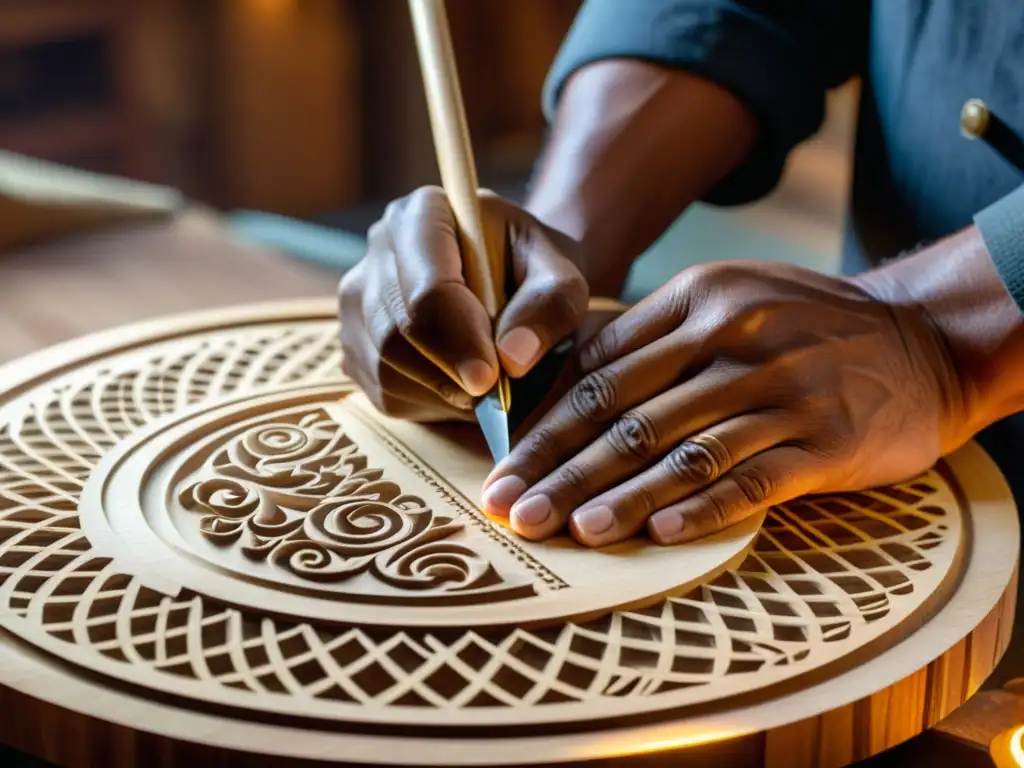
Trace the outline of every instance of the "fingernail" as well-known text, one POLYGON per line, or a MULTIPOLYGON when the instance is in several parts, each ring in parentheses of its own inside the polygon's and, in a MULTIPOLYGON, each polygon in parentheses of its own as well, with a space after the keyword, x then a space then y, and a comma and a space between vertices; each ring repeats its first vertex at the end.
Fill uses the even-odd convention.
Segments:
POLYGON ((579 529, 588 536, 600 536, 611 529, 615 521, 614 513, 608 506, 598 506, 577 511, 573 516, 574 521, 579 529))
POLYGON ((515 506, 511 513, 516 520, 526 526, 533 527, 541 525, 551 516, 553 509, 550 501, 546 495, 536 495, 515 506))
POLYGON ((485 394, 490 388, 494 378, 493 370, 486 362, 480 359, 473 358, 465 361, 458 365, 457 372, 466 389, 471 395, 478 396, 485 394))
POLYGON ((496 480, 486 491, 483 498, 483 504, 488 511, 507 514, 512 506, 527 489, 526 483, 517 476, 508 476, 496 480))
POLYGON ((663 543, 669 543, 680 536, 683 530, 684 525, 682 516, 677 513, 671 512, 664 512, 666 513, 656 514, 649 518, 649 524, 656 538, 663 543))
POLYGON ((512 330, 503 336, 498 345, 503 354, 513 362, 524 368, 530 365, 534 360, 541 346, 541 341, 535 332, 525 327, 520 327, 512 330))

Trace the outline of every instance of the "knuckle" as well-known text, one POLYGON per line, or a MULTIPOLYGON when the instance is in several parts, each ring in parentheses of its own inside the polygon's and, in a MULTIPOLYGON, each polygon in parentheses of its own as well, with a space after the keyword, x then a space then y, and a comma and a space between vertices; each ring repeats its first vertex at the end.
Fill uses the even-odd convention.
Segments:
POLYGON ((368 236, 375 228, 379 234, 383 234, 402 214, 409 198, 408 197, 395 199, 388 203, 380 219, 368 230, 368 236))
POLYGON ((641 482, 637 484, 631 496, 632 505, 636 512, 643 517, 647 517, 654 513, 658 508, 657 501, 653 493, 647 485, 641 482))
POLYGON ((668 286, 664 311, 667 316, 673 319, 676 324, 681 324, 689 313, 692 291, 692 284, 686 280, 678 280, 673 282, 668 286))
POLYGON ((696 280, 702 283, 715 283, 728 282, 748 273, 749 269, 747 266, 726 260, 707 262, 694 266, 691 270, 691 276, 696 280))
POLYGON ((574 495, 585 495, 590 493, 590 482, 586 474, 581 468, 574 464, 570 463, 559 468, 555 474, 554 479, 557 484, 567 489, 574 495))
POLYGON ((690 440, 681 444, 666 457, 666 466, 672 477, 685 485, 703 486, 712 482, 727 468, 728 457, 723 457, 720 452, 714 450, 703 444, 690 440))
POLYGON ((448 291, 445 284, 432 281, 417 286, 410 294, 407 301, 407 313, 412 317, 421 319, 430 314, 435 313, 440 305, 445 301, 445 297, 448 291))
POLYGON ((618 388, 616 377, 608 371, 600 370, 586 376, 570 390, 568 404, 573 416, 582 421, 607 421, 614 417, 618 403, 618 388))
POLYGON ((751 467, 733 474, 733 481, 746 501, 752 505, 762 505, 774 496, 778 484, 771 475, 756 467, 751 467))
POLYGON ((403 337, 431 349, 437 349, 439 344, 444 342, 450 330, 444 326, 444 318, 451 316, 451 312, 444 307, 452 301, 452 294, 447 284, 435 284, 424 288, 405 300, 396 297, 392 306, 391 316, 396 327, 403 337))
POLYGON ((448 210, 448 199, 441 187, 434 185, 425 185, 413 191, 406 199, 405 209, 412 214, 422 216, 431 216, 439 212, 444 212, 448 210))
POLYGON ((381 244, 387 241, 388 223, 389 219, 395 215, 391 211, 395 203, 390 203, 383 214, 383 218, 376 221, 367 229, 367 242, 369 251, 376 251, 381 244))
POLYGON ((380 317, 388 319, 382 325, 386 326, 388 335, 396 332, 406 338, 413 336, 422 324, 424 316, 422 309, 413 302, 406 303, 402 295, 400 286, 395 282, 387 282, 382 286, 381 307, 380 317))
POLYGON ((711 521, 713 529, 717 530, 725 528, 729 525, 731 516, 729 508, 724 501, 715 494, 708 492, 702 492, 699 496, 703 504, 707 514, 711 521))
POLYGON ((342 333, 345 334, 345 326, 350 325, 356 326, 363 324, 363 303, 361 293, 356 293, 347 287, 343 287, 339 291, 336 301, 336 307, 339 319, 342 323, 342 333))
POLYGON ((544 318, 544 324, 561 335, 578 327, 586 316, 589 292, 587 285, 580 274, 560 275, 537 286, 536 303, 536 311, 544 318))
POLYGON ((549 428, 538 426, 533 429, 528 436, 524 438, 516 449, 516 453, 523 457, 527 465, 536 467, 556 465, 560 459, 556 447, 556 443, 549 428))
POLYGON ((358 265, 344 274, 340 279, 337 285, 337 294, 339 301, 343 303, 350 302, 356 299, 360 299, 362 294, 361 279, 361 270, 358 265))
POLYGON ((609 361, 611 351, 618 346, 618 332, 614 321, 601 330, 583 349, 580 356, 580 362, 585 370, 593 370, 605 366, 609 361))
POLYGON ((619 420, 605 433, 607 442, 615 453, 624 458, 630 458, 642 461, 648 461, 656 452, 659 444, 657 429, 653 421, 647 415, 640 412, 634 412, 624 416, 619 420))
POLYGON ((566 319, 574 325, 578 325, 586 314, 589 297, 589 287, 586 281, 578 271, 574 269, 560 279, 557 288, 559 297, 564 305, 563 309, 566 319))
POLYGON ((674 478, 687 485, 706 485, 715 480, 732 465, 732 459, 727 448, 720 440, 712 439, 698 435, 680 444, 666 459, 666 465, 674 478))
MULTIPOLYGON (((478 191, 478 197, 484 217, 498 217, 507 218, 509 213, 511 213, 513 208, 503 197, 493 190, 481 187, 478 191)), ((511 225, 516 222, 510 222, 511 225)))

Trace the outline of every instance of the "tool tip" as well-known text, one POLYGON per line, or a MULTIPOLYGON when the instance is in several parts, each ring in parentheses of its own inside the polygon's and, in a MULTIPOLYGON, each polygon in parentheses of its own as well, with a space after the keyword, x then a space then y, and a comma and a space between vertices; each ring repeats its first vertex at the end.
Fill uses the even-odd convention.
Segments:
POLYGON ((499 462, 509 454, 510 450, 509 415, 504 409, 497 392, 493 391, 479 400, 474 410, 489 449, 495 462, 499 462))

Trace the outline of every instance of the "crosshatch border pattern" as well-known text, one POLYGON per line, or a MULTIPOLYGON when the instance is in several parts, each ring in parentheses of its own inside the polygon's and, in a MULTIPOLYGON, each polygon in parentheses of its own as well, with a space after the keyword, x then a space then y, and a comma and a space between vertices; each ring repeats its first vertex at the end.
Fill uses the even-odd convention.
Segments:
POLYGON ((170 597, 146 587, 92 550, 78 523, 77 497, 98 460, 122 439, 157 418, 198 403, 339 380, 340 360, 335 323, 307 321, 209 331, 114 355, 41 383, 17 398, 0 401, 0 615, 7 630, 46 649, 73 648, 75 661, 106 674, 237 707, 264 707, 288 714, 347 719, 419 723, 427 712, 443 713, 444 722, 459 725, 459 712, 472 713, 467 722, 519 723, 559 718, 560 709, 578 714, 615 698, 646 708, 677 708, 715 698, 720 692, 743 693, 814 670, 839 647, 851 650, 876 641, 925 600, 953 566, 964 522, 939 471, 889 489, 795 502, 771 511, 751 553, 741 565, 688 593, 640 610, 617 611, 592 621, 534 630, 434 632, 394 629, 385 631, 284 621, 230 608, 193 592, 170 597))

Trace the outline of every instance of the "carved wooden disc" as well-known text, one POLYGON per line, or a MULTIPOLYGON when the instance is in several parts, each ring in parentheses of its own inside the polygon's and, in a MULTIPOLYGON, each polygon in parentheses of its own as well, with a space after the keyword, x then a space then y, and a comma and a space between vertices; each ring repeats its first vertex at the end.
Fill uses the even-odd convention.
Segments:
MULTIPOLYGON (((984 457, 953 460, 910 482, 886 489, 790 503, 707 540, 672 549, 639 540, 597 552, 563 539, 537 544, 523 541, 479 511, 479 487, 491 464, 475 428, 428 428, 382 417, 342 375, 333 307, 320 302, 257 307, 138 326, 34 356, 3 371, 0 418, 0 623, 11 639, 0 647, 0 683, 24 691, 18 671, 40 652, 53 660, 50 673, 92 675, 98 717, 124 718, 102 707, 128 690, 181 716, 196 709, 226 717, 236 735, 267 718, 284 718, 303 738, 258 745, 257 751, 306 757, 325 724, 355 751, 370 727, 398 728, 356 763, 500 764, 487 745, 544 732, 545 748, 522 761, 555 760, 580 731, 698 721, 709 713, 749 711, 840 680, 919 637, 955 599, 973 601, 956 615, 983 617, 1000 603, 1016 572, 1016 516, 998 475, 984 457), (972 587, 972 546, 990 538, 989 551, 1006 550, 984 587, 972 587), (432 757, 409 745, 430 735, 439 751, 432 757), (461 754, 457 744, 487 737, 474 757, 461 754), (996 494, 980 519, 971 494, 996 494), (972 466, 973 488, 956 467, 972 466)), ((789 702, 790 723, 832 707, 789 702)), ((30 695, 75 709, 56 688, 30 695)), ((245 751, 220 731, 200 740, 245 751)), ((919 666, 946 651, 932 636, 919 666)), ((619 747, 581 750, 578 759, 615 754, 619 747)))
MULTIPOLYGON (((639 539, 601 552, 579 547, 568 536, 546 543, 529 543, 481 513, 477 496, 491 465, 476 427, 434 429, 384 418, 347 382, 321 383, 311 376, 299 387, 260 386, 197 403, 155 420, 125 438, 98 462, 85 484, 79 509, 82 528, 95 551, 113 558, 117 568, 137 574, 142 583, 171 596, 184 589, 242 607, 262 610, 272 591, 274 611, 300 620, 410 627, 532 626, 605 613, 617 607, 648 604, 671 591, 682 591, 742 558, 761 521, 754 519, 690 548, 686 556, 639 539)), ((337 330, 329 324, 309 324, 300 331, 333 338, 337 330)), ((90 399, 105 380, 86 370, 90 399)), ((265 337, 248 337, 243 343, 261 345, 265 337)))

